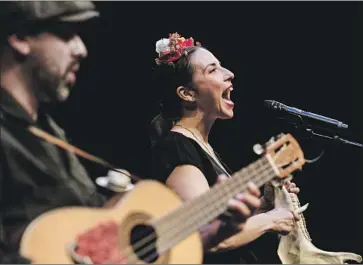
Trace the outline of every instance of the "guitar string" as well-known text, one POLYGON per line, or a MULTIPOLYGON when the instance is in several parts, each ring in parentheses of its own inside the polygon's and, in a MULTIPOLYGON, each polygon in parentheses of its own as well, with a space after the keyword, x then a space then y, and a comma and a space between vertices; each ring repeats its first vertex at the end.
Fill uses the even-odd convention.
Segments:
MULTIPOLYGON (((152 234, 150 235, 142 240, 141 240, 137 242, 133 245, 123 249, 123 252, 125 256, 128 256, 129 252, 133 251, 132 246, 136 247, 136 248, 140 247, 145 244, 149 242, 149 241, 154 239, 155 238, 155 234, 152 234)), ((166 225, 167 230, 166 233, 170 232, 171 229, 167 229, 171 227, 170 226, 170 225, 174 228, 175 226, 174 222, 170 222, 170 224, 168 228, 166 225)), ((195 211, 195 208, 191 208, 191 211, 195 211)), ((197 210, 199 212, 200 212, 198 208, 197 210)), ((160 217, 164 219, 166 218, 160 217)))
MULTIPOLYGON (((234 181, 238 180, 241 183, 238 183, 234 186, 228 185, 221 187, 219 187, 221 192, 217 192, 213 199, 207 198, 204 197, 204 204, 207 204, 207 206, 202 205, 198 207, 203 209, 198 209, 196 214, 191 213, 186 216, 193 216, 197 220, 202 219, 198 216, 204 217, 203 216, 209 216, 213 212, 219 212, 214 216, 217 216, 227 210, 227 206, 229 198, 227 197, 233 198, 237 191, 244 191, 244 188, 249 180, 249 178, 242 179, 240 178, 234 178, 234 181), (214 208, 208 210, 208 205, 210 205, 214 208), (229 195, 223 195, 227 193, 229 195), (219 198, 222 196, 222 199, 219 198)), ((179 229, 182 231, 186 231, 190 225, 189 224, 195 220, 188 218, 184 225, 179 229)), ((176 235, 170 235, 169 237, 175 238, 176 235)), ((215 217, 210 217, 210 222, 215 217)), ((230 182, 229 184, 234 184, 234 182, 230 182)))
MULTIPOLYGON (((262 166, 252 168, 248 166, 237 172, 234 175, 246 173, 251 173, 255 174, 254 176, 248 175, 244 179, 240 177, 234 177, 227 180, 226 182, 222 183, 217 187, 218 183, 215 188, 219 188, 224 183, 224 188, 228 187, 228 183, 232 183, 233 179, 235 181, 241 182, 240 185, 234 185, 232 191, 238 189, 238 190, 247 189, 246 184, 252 179, 256 176, 256 185, 259 180, 263 178, 263 173, 269 173, 265 169, 270 167, 270 171, 273 171, 270 164, 262 164, 262 166)), ((133 257, 132 263, 139 261, 138 257, 145 254, 154 248, 152 241, 157 238, 157 234, 153 232, 148 236, 125 248, 121 249, 122 254, 128 260, 133 257), (152 243, 146 246, 142 249, 140 251, 134 252, 134 250, 150 242, 152 243)), ((175 222, 167 222, 165 227, 166 233, 170 237, 174 239, 178 236, 178 233, 183 232, 185 226, 191 226, 190 221, 195 222, 191 217, 188 222, 184 223, 184 226, 175 231, 175 222)), ((189 216, 195 216, 201 213, 205 215, 211 214, 215 209, 210 210, 210 212, 205 214, 200 208, 204 208, 203 204, 202 207, 191 207, 189 210, 190 214, 186 214, 189 216), (194 212, 198 213, 193 215, 193 211, 194 212)), ((214 198, 218 199, 217 195, 224 194, 222 189, 217 189, 215 194, 213 194, 214 198)), ((180 209, 176 209, 165 217, 171 216, 180 209)), ((182 206, 182 208, 187 208, 188 204, 194 201, 189 201, 182 206)), ((166 219, 164 216, 160 217, 160 222, 166 219)), ((153 255, 149 256, 144 259, 152 259, 153 255)), ((262 161, 261 159, 252 164, 253 165, 257 165, 257 162, 262 161)), ((215 205, 209 201, 208 204, 215 205)), ((168 236, 163 235, 164 238, 168 238, 168 236)), ((196 206, 201 206, 197 204, 196 206)), ((219 209, 219 204, 217 209, 219 209)), ((167 250, 170 246, 166 248, 167 250)), ((176 220, 177 222, 180 220, 176 220)))
MULTIPOLYGON (((185 223, 184 226, 180 227, 180 229, 175 231, 171 231, 174 229, 168 229, 170 230, 165 232, 169 234, 169 237, 171 237, 175 239, 180 230, 183 231, 183 229, 185 226, 189 226, 191 225, 190 222, 195 220, 193 220, 191 219, 190 221, 185 223), (174 232, 175 233, 170 233, 170 232, 174 232)), ((134 245, 133 245, 130 247, 134 246, 134 248, 137 243, 138 246, 136 247, 140 247, 143 245, 147 243, 151 240, 155 239, 155 233, 152 234, 143 240, 140 240, 144 242, 138 242, 134 245)), ((135 254, 137 255, 133 255, 133 253, 131 253, 131 256, 140 256, 146 253, 151 250, 152 250, 153 246, 146 246, 145 248, 140 251, 137 251, 135 254)), ((168 236, 163 235, 163 237, 168 238, 168 236)), ((197 211, 199 213, 201 212, 198 208, 197 211)), ((129 249, 127 250, 131 250, 133 249, 129 249)), ((125 250, 124 253, 126 253, 125 250)), ((127 256, 129 255, 124 255, 127 256)), ((195 210, 194 208, 193 210, 195 210)), ((172 224, 171 222, 170 224, 172 224)), ((129 254, 128 252, 127 254, 129 254)), ((175 226, 174 227, 175 229, 175 226)), ((137 260, 137 257, 136 258, 137 260)))
MULTIPOLYGON (((192 134, 196 139, 197 140, 199 139, 193 134, 195 133, 191 132, 192 134)), ((183 126, 179 126, 181 127, 185 129, 187 129, 183 127, 183 126)), ((188 131, 190 131, 189 129, 188 131)), ((154 234, 156 233, 152 233, 154 234)), ((199 142, 199 141, 198 140, 198 142, 199 142)), ((204 143, 203 144, 204 146, 204 143)), ((208 148, 207 149, 208 151, 208 148)), ((218 162, 219 162, 219 161, 218 160, 218 162)), ((153 235, 153 236, 154 236, 155 235, 153 235)), ((139 242, 140 242, 140 241, 139 240, 139 242)))
MULTIPOLYGON (((132 247, 133 246, 137 245, 140 246, 145 243, 148 243, 152 238, 152 240, 155 239, 155 233, 152 233, 152 234, 142 240, 139 240, 136 244, 123 249, 124 250, 123 253, 127 253, 133 250, 132 247)), ((249 166, 239 171, 246 171, 243 173, 248 173, 248 169, 252 170, 252 172, 254 168, 252 166, 252 168, 249 166)), ((137 253, 132 253, 133 256, 135 256, 135 254, 139 254, 141 252, 135 252, 137 253)), ((264 168, 268 167, 270 165, 264 165, 264 168)), ((256 165, 258 163, 253 163, 252 165, 256 165)), ((131 255, 125 255, 126 257, 131 255)), ((200 212, 199 208, 198 211, 199 212, 200 212)), ((166 232, 170 232, 170 230, 166 232)), ((188 225, 190 224, 185 224, 188 225)), ((260 160, 262 160, 261 158, 260 160)), ((193 208, 192 209, 193 211, 193 208)))
MULTIPOLYGON (((176 235, 172 235, 170 236, 171 238, 170 240, 171 242, 166 248, 161 250, 160 252, 163 253, 175 244, 179 242, 184 238, 188 236, 190 234, 187 230, 187 232, 183 234, 183 230, 182 233, 180 233, 176 235)), ((154 258, 155 254, 157 255, 157 253, 153 253, 150 258, 150 260, 154 258)), ((265 183, 265 181, 261 182, 259 183, 265 183)), ((219 214, 221 211, 216 212, 219 214)), ((150 251, 150 246, 149 249, 150 251)))
MULTIPOLYGON (((124 255, 128 257, 129 259, 129 252, 133 251, 133 249, 140 247, 145 244, 148 243, 156 238, 156 234, 154 233, 151 234, 145 238, 136 242, 136 243, 129 246, 122 251, 124 255)), ((171 236, 175 238, 175 234, 176 233, 172 234, 170 232, 171 231, 175 228, 174 224, 172 229, 167 229, 167 231, 166 232, 171 234, 168 235, 171 236)), ((131 253, 131 257, 133 255, 136 255, 141 256, 140 251, 139 251, 135 253, 131 253)), ((199 209, 193 209, 191 210, 196 210, 197 213, 204 212, 199 209)), ((269 165, 268 165, 261 169, 263 173, 265 168, 268 168, 269 165)), ((183 227, 186 226, 190 225, 188 221, 187 223, 185 223, 183 227)), ((171 222, 168 228, 173 224, 171 222)), ((274 170, 270 169, 271 172, 274 172, 272 171, 274 170)), ((249 181, 249 179, 244 181, 249 181)), ((144 249, 143 253, 145 251, 144 249)), ((266 170, 265 173, 267 172, 266 170)), ((188 219, 191 220, 193 219, 188 219)), ((176 234, 178 233, 177 231, 176 234)))
MULTIPOLYGON (((179 242, 184 238, 188 236, 189 233, 186 233, 184 234, 179 235, 179 237, 176 236, 172 237, 171 242, 168 247, 163 250, 160 251, 162 255, 162 253, 166 252, 165 251, 171 248, 175 244, 179 242)), ((155 255, 160 255, 157 253, 152 253, 148 258, 150 262, 153 258, 155 258, 155 255)), ((149 249, 150 252, 150 247, 148 247, 149 249)))
MULTIPOLYGON (((267 182, 264 178, 260 177, 256 179, 258 180, 256 181, 255 181, 257 186, 261 186, 265 183, 267 182), (261 181, 262 180, 264 181, 261 181)), ((155 255, 158 255, 158 253, 154 253, 150 256, 149 257, 151 261, 154 257, 155 259, 155 255)), ((275 176, 276 175, 274 171, 271 166, 270 173, 274 173, 271 175, 275 176)), ((175 237, 173 237, 174 241, 179 242, 180 239, 175 237)), ((176 242, 172 242, 174 243, 169 244, 169 246, 171 246, 176 242)), ((267 173, 267 171, 266 171, 262 173, 267 173)), ((168 249, 170 248, 165 248, 168 249)), ((149 249, 150 251, 150 248, 149 249)), ((163 254, 163 251, 162 252, 163 254)))

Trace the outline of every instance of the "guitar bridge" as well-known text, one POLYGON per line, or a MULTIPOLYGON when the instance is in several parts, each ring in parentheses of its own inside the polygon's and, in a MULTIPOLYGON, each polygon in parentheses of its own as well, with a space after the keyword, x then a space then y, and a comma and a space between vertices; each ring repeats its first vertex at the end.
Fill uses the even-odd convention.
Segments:
POLYGON ((66 248, 68 253, 73 260, 76 264, 93 264, 93 263, 90 257, 86 256, 79 255, 77 252, 78 247, 76 243, 69 243, 66 248))

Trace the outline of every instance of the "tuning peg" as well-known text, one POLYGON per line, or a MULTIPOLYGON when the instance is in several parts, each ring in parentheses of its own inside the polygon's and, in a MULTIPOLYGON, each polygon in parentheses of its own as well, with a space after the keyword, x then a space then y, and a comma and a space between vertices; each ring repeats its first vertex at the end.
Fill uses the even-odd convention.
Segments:
MULTIPOLYGON (((302 171, 302 166, 301 165, 297 167, 297 170, 302 171)), ((297 164, 297 162, 294 162, 294 164, 297 164)))
POLYGON ((264 153, 264 149, 262 145, 260 144, 255 144, 253 147, 253 151, 258 155, 260 155, 264 153))

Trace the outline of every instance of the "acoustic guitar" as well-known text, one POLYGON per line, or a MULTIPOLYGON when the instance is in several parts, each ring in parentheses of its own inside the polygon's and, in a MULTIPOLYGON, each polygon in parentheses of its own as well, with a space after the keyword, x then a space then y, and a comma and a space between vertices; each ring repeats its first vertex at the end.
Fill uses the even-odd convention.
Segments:
POLYGON ((253 182, 259 187, 271 180, 285 178, 297 169, 301 169, 305 162, 303 153, 297 141, 289 134, 281 134, 263 145, 258 145, 258 149, 262 150, 262 157, 253 163, 235 173, 232 177, 221 183, 217 183, 208 191, 193 200, 184 203, 174 192, 159 182, 148 180, 141 181, 111 209, 79 207, 68 207, 52 210, 41 215, 30 223, 23 235, 20 247, 20 253, 36 264, 73 264, 77 263, 90 264, 112 263, 127 264, 146 263, 169 264, 195 264, 202 263, 203 255, 203 248, 198 230, 203 226, 216 218, 227 210, 229 200, 239 193, 247 191, 248 182, 253 182))

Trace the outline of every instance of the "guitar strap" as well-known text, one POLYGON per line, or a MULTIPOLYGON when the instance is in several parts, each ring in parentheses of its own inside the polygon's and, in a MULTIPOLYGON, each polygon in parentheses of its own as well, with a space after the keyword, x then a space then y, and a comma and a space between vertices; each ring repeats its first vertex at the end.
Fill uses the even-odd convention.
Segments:
POLYGON ((131 175, 119 170, 113 165, 105 160, 93 155, 92 155, 85 151, 70 144, 65 141, 54 136, 34 126, 29 126, 28 129, 32 134, 46 141, 59 147, 76 155, 84 158, 88 160, 101 165, 112 170, 120 173, 127 176, 128 177, 136 182, 140 180, 140 178, 134 175, 131 175))
MULTIPOLYGON (((231 173, 227 172, 227 170, 219 165, 211 155, 203 150, 212 164, 215 169, 217 168, 221 170, 218 171, 222 171, 226 176, 230 178, 231 177, 231 173)), ((219 161, 222 165, 226 167, 223 162, 219 159, 219 161)), ((218 155, 217 157, 219 158, 218 155)))

